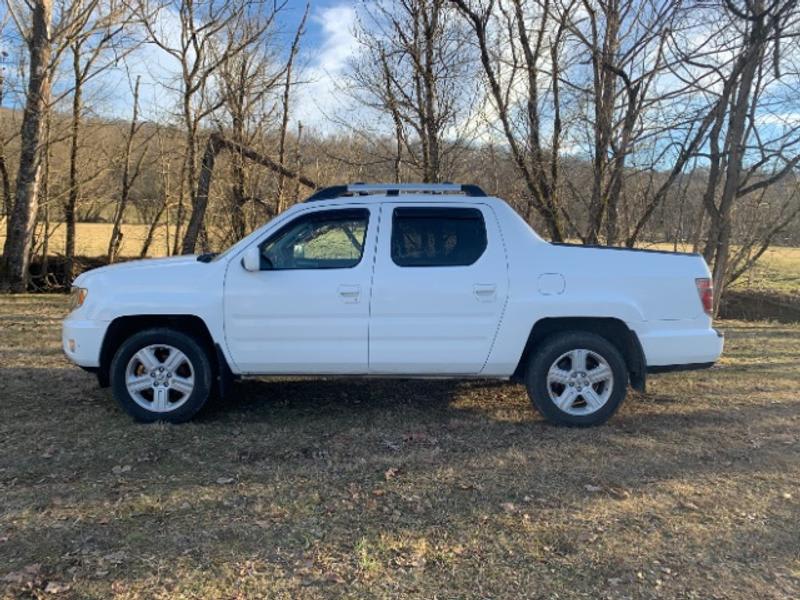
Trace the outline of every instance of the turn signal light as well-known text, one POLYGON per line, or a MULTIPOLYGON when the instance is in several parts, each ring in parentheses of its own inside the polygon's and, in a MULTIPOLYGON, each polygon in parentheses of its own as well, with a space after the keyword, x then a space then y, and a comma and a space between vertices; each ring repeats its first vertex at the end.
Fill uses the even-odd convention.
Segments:
POLYGON ((76 287, 73 286, 71 289, 70 300, 70 311, 74 310, 82 306, 88 294, 88 290, 86 288, 76 287))

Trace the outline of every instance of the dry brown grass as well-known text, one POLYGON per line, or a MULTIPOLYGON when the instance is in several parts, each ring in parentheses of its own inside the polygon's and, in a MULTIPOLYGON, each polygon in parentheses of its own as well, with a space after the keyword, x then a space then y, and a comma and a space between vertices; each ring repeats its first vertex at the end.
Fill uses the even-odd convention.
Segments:
MULTIPOLYGON (((782 292, 791 292, 800 294, 800 248, 786 247, 774 247, 767 250, 753 269, 736 283, 735 288, 776 290, 782 292)), ((104 223, 78 223, 77 228, 77 242, 76 253, 80 256, 96 257, 106 255, 112 225, 104 223)), ((123 224, 122 257, 138 257, 149 227, 141 224, 123 224)), ((156 231, 148 256, 153 257, 168 255, 167 231, 165 226, 160 226, 156 231)), ((63 253, 65 238, 64 224, 58 224, 51 237, 50 246, 52 253, 63 253)), ((645 244, 644 247, 672 250, 672 244, 645 244)), ((0 246, 4 242, 5 232, 4 219, 0 219, 0 246)), ((679 247, 679 250, 687 251, 691 248, 679 247)), ((170 229, 170 239, 174 232, 170 229)))
POLYGON ((132 423, 89 375, 68 364, 58 347, 59 321, 65 309, 63 297, 0 297, 0 596, 57 596, 83 598, 336 598, 340 597, 495 598, 799 598, 800 584, 800 326, 726 322, 727 350, 718 369, 652 378, 648 395, 632 395, 610 424, 590 431, 550 427, 532 410, 521 386, 486 382, 278 380, 238 383, 232 399, 185 426, 143 426, 132 423))
MULTIPOLYGON (((108 223, 78 223, 76 227, 76 255, 93 257, 106 255, 112 230, 112 225, 108 223)), ((122 224, 123 239, 120 254, 124 257, 139 257, 149 226, 142 224, 122 224)), ((161 225, 155 232, 148 256, 153 257, 166 256, 167 249, 166 226, 161 225)), ((49 243, 52 254, 63 254, 65 245, 65 228, 63 223, 55 224, 49 243)), ((0 245, 5 242, 5 220, 0 218, 0 245)), ((170 241, 175 233, 171 228, 170 233, 170 241)))

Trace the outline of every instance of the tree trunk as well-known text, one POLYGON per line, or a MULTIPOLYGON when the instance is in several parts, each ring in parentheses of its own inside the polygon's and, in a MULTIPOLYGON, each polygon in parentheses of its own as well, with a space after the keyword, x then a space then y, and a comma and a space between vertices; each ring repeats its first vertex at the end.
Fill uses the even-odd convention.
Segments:
POLYGON ((74 274, 75 241, 76 231, 76 209, 79 196, 78 158, 81 117, 82 87, 82 73, 80 61, 81 53, 81 44, 77 42, 72 46, 74 86, 72 103, 71 138, 69 168, 69 191, 64 211, 66 235, 65 244, 65 281, 67 285, 71 284, 74 274))
POLYGON ((714 255, 713 274, 713 282, 715 290, 714 307, 714 316, 718 312, 721 298, 727 285, 728 261, 730 250, 732 223, 732 210, 741 186, 741 177, 746 149, 746 133, 751 102, 753 98, 753 86, 762 53, 758 45, 767 45, 767 35, 762 18, 753 25, 752 43, 756 44, 747 57, 730 111, 725 147, 727 154, 725 179, 720 201, 718 214, 712 214, 712 224, 709 242, 714 255))
POLYGON ((208 200, 208 196, 200 197, 196 190, 197 161, 197 136, 196 127, 190 126, 187 132, 186 141, 187 146, 186 169, 191 211, 184 235, 181 251, 182 254, 194 254, 197 243, 205 217, 208 200))
MULTIPOLYGON (((166 201, 161 207, 151 223, 149 227, 140 252, 140 258, 146 258, 153 240, 155 232, 162 216, 166 210, 168 215, 167 205, 166 201)), ((167 229, 166 235, 167 237, 167 245, 168 243, 168 227, 167 229)))
POLYGON ((7 168, 4 151, 4 145, 0 141, 0 182, 2 183, 3 201, 3 215, 8 219, 12 211, 12 197, 10 181, 10 177, 7 168))
POLYGON ((118 256, 122 240, 121 224, 129 200, 131 187, 139 171, 138 164, 135 173, 131 175, 131 158, 133 143, 138 127, 138 106, 140 78, 138 75, 134 88, 132 118, 126 141, 121 187, 120 201, 117 205, 115 212, 112 231, 107 252, 108 263, 113 263, 118 256))
MULTIPOLYGON (((7 220, 7 226, 12 210, 12 201, 10 180, 5 157, 5 139, 0 137, 0 183, 2 184, 3 202, 3 215, 7 220)), ((0 70, 0 106, 3 106, 4 88, 4 79, 2 70, 0 70)))
POLYGON ((52 0, 36 0, 32 3, 31 20, 29 78, 20 136, 20 157, 16 183, 16 194, 3 253, 2 273, 0 273, 0 289, 16 292, 25 292, 28 280, 29 254, 38 206, 38 188, 40 183, 41 151, 40 143, 42 134, 44 115, 48 109, 51 81, 50 61, 52 50, 50 40, 50 25, 52 17, 52 0))
POLYGON ((210 135, 202 159, 199 179, 197 185, 197 203, 207 204, 216 158, 220 151, 225 150, 236 153, 249 160, 266 167, 283 176, 294 179, 312 189, 317 187, 315 182, 300 174, 292 171, 256 151, 227 139, 217 133, 210 135))
POLYGON ((434 54, 440 10, 440 0, 434 0, 429 8, 421 9, 420 14, 423 24, 424 66, 422 75, 424 94, 424 134, 427 138, 427 144, 428 153, 425 177, 425 182, 435 183, 440 181, 441 159, 439 113, 437 109, 437 78, 434 72, 436 67, 434 54))
POLYGON ((296 203, 298 201, 300 192, 299 188, 301 184, 301 178, 299 174, 301 169, 301 143, 303 131, 303 126, 302 122, 298 121, 297 128, 297 133, 295 146, 294 163, 295 173, 298 174, 294 179, 295 183, 293 193, 293 198, 296 203))
MULTIPOLYGON (((305 24, 309 13, 310 4, 306 4, 305 11, 297 28, 290 49, 286 64, 284 86, 281 100, 282 106, 282 115, 279 142, 278 163, 284 165, 286 156, 286 143, 289 121, 292 77, 294 62, 299 49, 299 45, 305 28, 305 24)), ((279 172, 278 179, 275 214, 282 212, 286 206, 285 197, 285 191, 286 175, 279 172)))

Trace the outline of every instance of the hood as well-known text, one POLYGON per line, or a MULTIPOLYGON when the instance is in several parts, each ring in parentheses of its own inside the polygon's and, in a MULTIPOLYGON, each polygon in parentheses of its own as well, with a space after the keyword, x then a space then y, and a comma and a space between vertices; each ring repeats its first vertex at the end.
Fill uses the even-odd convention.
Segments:
POLYGON ((100 277, 104 278, 113 278, 133 274, 143 274, 149 271, 159 271, 159 276, 168 274, 178 269, 184 269, 193 264, 203 266, 205 263, 198 263, 196 255, 182 255, 183 256, 146 259, 128 261, 92 269, 81 274, 74 280, 74 285, 82 286, 92 279, 100 277))

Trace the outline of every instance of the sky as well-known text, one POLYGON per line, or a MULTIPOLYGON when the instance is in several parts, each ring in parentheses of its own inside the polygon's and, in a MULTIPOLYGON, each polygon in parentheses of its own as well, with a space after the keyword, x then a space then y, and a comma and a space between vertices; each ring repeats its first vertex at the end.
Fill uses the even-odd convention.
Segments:
MULTIPOLYGON (((323 133, 338 131, 344 119, 373 123, 358 108, 342 105, 344 95, 336 92, 348 64, 359 49, 354 34, 358 2, 343 0, 311 0, 310 12, 295 71, 302 83, 295 88, 291 118, 294 124, 300 120, 306 128, 323 133)), ((140 119, 163 122, 176 119, 179 99, 176 82, 179 71, 178 61, 150 42, 98 74, 85 91, 85 104, 93 116, 126 119, 131 118, 132 82, 141 76, 140 119)), ((0 41, 0 51, 7 50, 11 53, 5 60, 6 91, 3 106, 20 108, 24 97, 18 64, 24 65, 24 52, 15 55, 14 27, 7 22, 0 41)), ((278 17, 277 27, 284 61, 297 27, 306 8, 306 0, 287 0, 278 17)), ((800 118, 793 108, 791 113, 758 115, 760 131, 773 136, 787 123, 796 124, 800 118)), ((162 37, 176 39, 180 29, 178 18, 174 12, 163 10, 157 28, 162 37)), ((68 111, 70 90, 69 55, 63 58, 64 72, 55 86, 54 95, 64 94, 62 107, 68 111)), ((576 141, 564 138, 563 150, 581 149, 586 141, 582 138, 576 141)), ((491 116, 491 105, 483 107, 482 119, 491 116)), ((4 21, 4 3, 0 0, 0 24, 4 21)), ((661 85, 669 85, 671 78, 661 76, 661 85)), ((487 129, 484 135, 497 136, 497 132, 487 129)), ((794 90, 790 89, 785 94, 795 98, 794 90)), ((547 122, 541 126, 547 133, 547 122)))
MULTIPOLYGON (((335 87, 356 47, 352 32, 355 18, 355 3, 341 0, 312 0, 305 32, 296 64, 304 85, 298 86, 294 99, 293 120, 300 120, 308 127, 324 130, 328 126, 326 115, 336 110, 335 87)), ((140 93, 141 115, 144 120, 163 120, 174 110, 177 97, 167 89, 178 74, 178 62, 154 45, 148 43, 101 73, 87 87, 87 104, 92 106, 97 116, 126 118, 130 115, 132 100, 132 82, 137 76, 141 76, 140 93)), ((306 7, 305 0, 288 0, 277 21, 277 28, 282 38, 287 52, 292 38, 306 7)), ((22 97, 21 80, 12 65, 19 64, 19 57, 12 55, 5 59, 7 92, 2 106, 19 108, 22 97)), ((177 17, 166 14, 158 22, 159 30, 167 37, 177 34, 177 17)), ((7 29, 0 43, 0 50, 11 50, 11 32, 7 29)), ((57 84, 56 90, 66 91, 69 86, 69 74, 65 71, 61 84, 57 84)))

